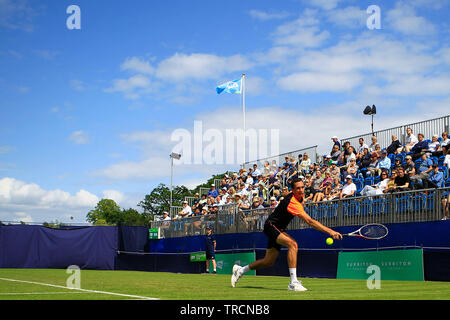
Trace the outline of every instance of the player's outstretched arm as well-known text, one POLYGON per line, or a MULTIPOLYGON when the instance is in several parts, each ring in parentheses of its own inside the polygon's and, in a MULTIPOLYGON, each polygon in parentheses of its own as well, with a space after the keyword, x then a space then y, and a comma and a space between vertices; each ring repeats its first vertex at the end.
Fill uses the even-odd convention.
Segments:
POLYGON ((297 215, 309 225, 315 229, 322 232, 327 233, 333 238, 333 239, 338 240, 342 239, 342 235, 339 233, 325 226, 318 221, 312 218, 305 212, 298 214, 297 215))

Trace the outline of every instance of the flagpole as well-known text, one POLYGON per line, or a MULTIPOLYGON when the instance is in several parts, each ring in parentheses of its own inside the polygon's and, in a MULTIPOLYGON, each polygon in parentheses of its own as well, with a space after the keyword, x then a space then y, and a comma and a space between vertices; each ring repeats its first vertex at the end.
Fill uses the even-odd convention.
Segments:
POLYGON ((242 76, 242 95, 243 113, 243 138, 244 156, 244 160, 243 167, 246 161, 246 126, 245 107, 245 73, 243 73, 242 76))

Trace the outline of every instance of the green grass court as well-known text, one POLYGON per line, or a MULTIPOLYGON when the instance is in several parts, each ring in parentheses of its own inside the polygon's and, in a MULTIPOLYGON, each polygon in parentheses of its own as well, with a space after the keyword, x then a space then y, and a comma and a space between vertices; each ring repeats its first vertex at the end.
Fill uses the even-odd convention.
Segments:
POLYGON ((132 271, 111 271, 81 270, 80 277, 80 290, 66 288, 66 281, 69 276, 64 269, 0 269, 0 300, 113 300, 154 298, 164 300, 334 300, 351 300, 355 299, 376 300, 450 300, 450 282, 418 282, 396 281, 381 281, 381 288, 369 290, 364 280, 348 280, 305 278, 301 279, 308 292, 293 292, 287 291, 289 277, 255 276, 244 276, 238 283, 236 288, 230 288, 230 275, 160 273, 132 271))

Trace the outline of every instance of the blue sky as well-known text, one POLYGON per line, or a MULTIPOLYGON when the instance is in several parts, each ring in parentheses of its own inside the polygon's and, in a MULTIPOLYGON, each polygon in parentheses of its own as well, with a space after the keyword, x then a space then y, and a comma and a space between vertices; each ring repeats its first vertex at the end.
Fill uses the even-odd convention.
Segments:
MULTIPOLYGON (((270 1, 228 1, 226 6, 218 1, 66 1, 0 0, 0 220, 21 220, 38 222, 54 220, 67 221, 71 215, 78 222, 84 222, 86 214, 103 197, 113 198, 124 208, 133 207, 159 183, 170 184, 170 165, 168 155, 176 144, 170 137, 177 128, 193 132, 194 121, 202 121, 204 129, 235 129, 243 127, 239 95, 215 94, 215 86, 246 74, 247 128, 280 130, 279 151, 286 152, 318 144, 320 153, 329 150, 331 136, 349 137, 370 131, 370 120, 360 112, 368 103, 377 105, 376 130, 448 114, 450 102, 450 25, 448 21, 450 1, 358 1, 354 0, 270 1), (69 30, 66 26, 67 6, 77 4, 81 10, 81 30, 69 30), (368 30, 366 24, 370 4, 380 7, 381 29, 368 30)), ((239 167, 237 163, 231 166, 178 164, 175 168, 175 183, 194 187, 214 174, 239 167)))

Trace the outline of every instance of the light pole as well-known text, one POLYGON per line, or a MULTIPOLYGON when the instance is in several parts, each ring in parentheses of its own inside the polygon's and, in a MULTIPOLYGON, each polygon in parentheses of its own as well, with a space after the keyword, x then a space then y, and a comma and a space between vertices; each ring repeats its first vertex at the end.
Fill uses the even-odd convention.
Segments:
POLYGON ((172 207, 173 197, 173 159, 177 159, 178 161, 181 157, 181 154, 173 153, 173 151, 170 155, 171 161, 171 176, 170 193, 170 206, 169 211, 170 213, 170 208, 172 207))

